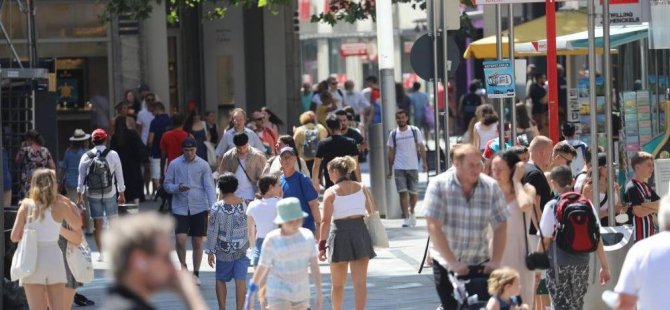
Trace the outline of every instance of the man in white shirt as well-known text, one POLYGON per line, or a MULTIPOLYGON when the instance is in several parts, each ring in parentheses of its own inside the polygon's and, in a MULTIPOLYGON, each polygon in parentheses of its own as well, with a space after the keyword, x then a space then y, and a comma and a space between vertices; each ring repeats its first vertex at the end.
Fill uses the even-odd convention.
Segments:
POLYGON ((567 122, 562 124, 561 130, 566 142, 572 146, 577 152, 577 155, 573 159, 570 165, 573 175, 578 175, 584 166, 585 160, 584 156, 588 145, 584 142, 580 140, 576 137, 576 128, 574 124, 567 122))
POLYGON ((662 232, 637 242, 629 251, 624 262, 618 282, 614 290, 619 294, 615 309, 626 310, 634 310, 637 305, 637 310, 668 309, 668 285, 667 280, 670 276, 670 268, 667 267, 670 260, 670 196, 666 196, 661 199, 658 217, 658 223, 662 232))
POLYGON ((94 148, 84 154, 81 159, 79 165, 79 172, 77 192, 78 192, 77 205, 83 205, 84 193, 86 193, 91 216, 94 220, 95 231, 94 233, 95 241, 100 252, 99 261, 102 261, 102 253, 101 234, 105 215, 108 219, 117 217, 118 211, 118 204, 125 204, 125 186, 121 162, 118 153, 106 147, 107 133, 102 129, 95 129, 92 134, 91 137, 94 148))
POLYGON ((234 136, 239 133, 246 133, 249 139, 249 145, 261 152, 265 152, 265 147, 256 133, 245 126, 247 118, 246 112, 242 108, 237 108, 232 111, 232 117, 231 122, 233 122, 233 127, 225 131, 215 150, 217 158, 217 162, 220 162, 221 157, 228 151, 236 147, 233 140, 234 136))
POLYGON ((354 90, 354 81, 349 80, 344 83, 345 93, 345 99, 346 105, 351 106, 354 110, 355 114, 354 116, 357 121, 361 121, 360 115, 365 115, 367 110, 370 108, 370 104, 368 100, 364 97, 362 93, 354 90))
POLYGON ((396 189, 399 193, 402 211, 402 216, 404 220, 402 227, 416 226, 416 219, 414 211, 417 201, 419 165, 419 158, 423 165, 423 171, 428 173, 428 168, 426 158, 426 151, 423 136, 420 130, 414 126, 408 125, 408 116, 406 111, 399 109, 396 113, 396 121, 399 127, 391 132, 387 144, 389 148, 388 155, 388 178, 395 176, 396 189))

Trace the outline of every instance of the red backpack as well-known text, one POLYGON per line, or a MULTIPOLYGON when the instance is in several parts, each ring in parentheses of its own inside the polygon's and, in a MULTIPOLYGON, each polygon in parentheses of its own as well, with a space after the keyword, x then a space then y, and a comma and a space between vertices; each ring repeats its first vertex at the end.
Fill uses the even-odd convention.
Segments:
POLYGON ((591 203, 587 198, 576 192, 568 192, 561 195, 554 210, 557 222, 554 237, 557 246, 564 251, 571 253, 587 253, 594 252, 598 247, 600 240, 600 232, 598 222, 591 203))

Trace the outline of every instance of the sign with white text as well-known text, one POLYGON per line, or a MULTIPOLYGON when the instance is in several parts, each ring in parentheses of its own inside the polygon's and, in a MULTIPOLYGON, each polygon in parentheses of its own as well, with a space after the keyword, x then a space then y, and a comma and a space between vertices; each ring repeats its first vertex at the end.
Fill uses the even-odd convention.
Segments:
POLYGON ((515 98, 515 84, 514 79, 515 71, 511 61, 507 60, 500 61, 487 61, 483 62, 486 89, 488 98, 515 98))
MULTIPOLYGON (((643 8, 644 5, 650 6, 648 0, 610 0, 610 25, 628 25, 639 24, 649 21, 649 17, 643 8)), ((596 5, 596 26, 603 26, 602 12, 603 14, 603 0, 600 0, 600 3, 596 5)))

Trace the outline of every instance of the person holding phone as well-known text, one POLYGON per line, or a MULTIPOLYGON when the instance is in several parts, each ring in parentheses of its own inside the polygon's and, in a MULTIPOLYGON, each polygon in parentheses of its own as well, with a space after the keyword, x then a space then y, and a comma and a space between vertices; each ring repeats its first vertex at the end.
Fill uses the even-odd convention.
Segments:
POLYGON ((191 136, 182 141, 183 154, 170 162, 165 176, 164 187, 166 191, 172 195, 172 212, 176 220, 176 243, 178 258, 183 269, 188 269, 186 262, 186 241, 190 235, 193 249, 193 267, 196 283, 200 286, 199 271, 203 253, 203 239, 207 234, 207 224, 208 210, 216 201, 216 192, 211 174, 211 169, 206 161, 197 156, 197 142, 191 136))

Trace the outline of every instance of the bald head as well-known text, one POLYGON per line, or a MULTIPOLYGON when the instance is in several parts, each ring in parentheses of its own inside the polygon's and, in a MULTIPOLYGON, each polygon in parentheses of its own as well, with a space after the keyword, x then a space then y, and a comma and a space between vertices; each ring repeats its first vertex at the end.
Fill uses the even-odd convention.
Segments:
POLYGON ((536 136, 529 145, 530 160, 538 166, 544 171, 550 168, 552 157, 552 141, 548 137, 544 136, 536 136))

